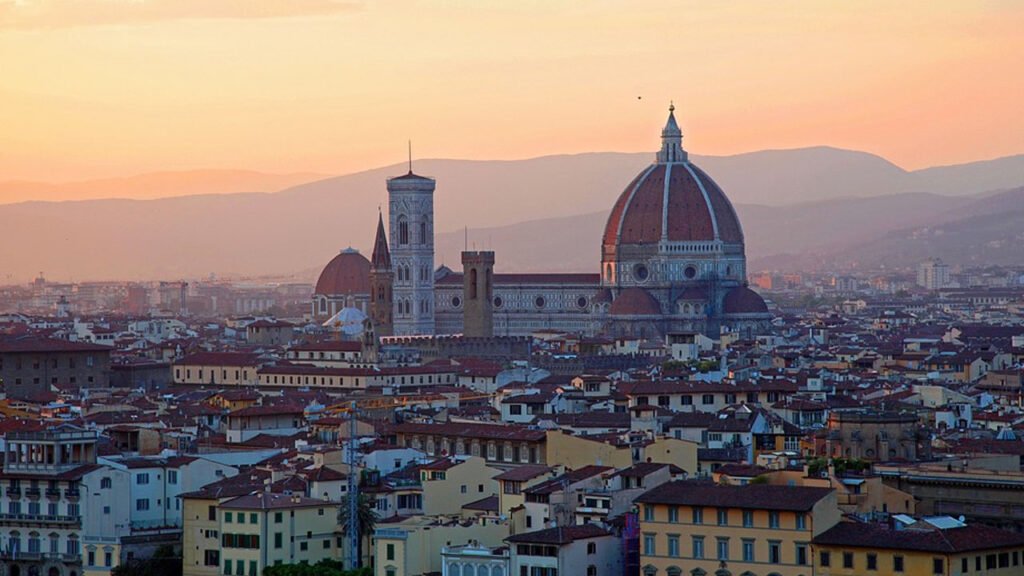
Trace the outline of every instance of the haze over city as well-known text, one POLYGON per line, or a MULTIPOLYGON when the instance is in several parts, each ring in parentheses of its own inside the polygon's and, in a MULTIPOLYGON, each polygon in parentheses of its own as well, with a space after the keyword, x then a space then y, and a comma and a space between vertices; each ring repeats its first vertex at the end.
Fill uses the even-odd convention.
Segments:
POLYGON ((1024 571, 1024 47, 1024 2, 1001 1, 313 0, 0 0, 0 576, 1020 576, 1024 571))

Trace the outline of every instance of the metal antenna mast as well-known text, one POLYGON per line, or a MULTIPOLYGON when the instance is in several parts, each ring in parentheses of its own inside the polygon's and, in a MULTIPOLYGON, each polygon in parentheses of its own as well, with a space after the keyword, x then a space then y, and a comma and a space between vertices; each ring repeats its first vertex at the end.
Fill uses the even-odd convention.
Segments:
POLYGON ((347 524, 350 568, 358 568, 361 564, 361 558, 359 558, 359 542, 360 538, 358 513, 359 485, 357 474, 357 458, 356 454, 357 443, 356 403, 353 399, 350 404, 349 411, 349 443, 347 457, 349 472, 347 480, 348 496, 348 513, 347 524))

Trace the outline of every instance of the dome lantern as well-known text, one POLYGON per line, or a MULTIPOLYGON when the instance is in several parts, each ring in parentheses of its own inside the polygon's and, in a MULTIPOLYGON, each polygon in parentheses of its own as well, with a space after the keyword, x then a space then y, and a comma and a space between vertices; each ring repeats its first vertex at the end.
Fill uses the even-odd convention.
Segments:
POLYGON ((657 156, 657 162, 661 164, 681 162, 687 162, 687 153, 682 147, 681 143, 682 139, 682 133, 674 116, 674 103, 670 103, 669 112, 669 116, 661 135, 662 141, 662 147, 657 156))

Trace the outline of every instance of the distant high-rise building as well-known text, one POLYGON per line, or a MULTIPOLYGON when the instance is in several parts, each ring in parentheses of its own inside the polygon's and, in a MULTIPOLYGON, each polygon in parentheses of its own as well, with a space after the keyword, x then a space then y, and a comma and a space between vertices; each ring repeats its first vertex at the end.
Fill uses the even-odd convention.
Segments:
POLYGON ((435 334, 434 309, 434 254, 433 195, 436 185, 435 180, 414 174, 410 169, 409 174, 389 179, 387 183, 391 240, 391 259, 394 278, 393 290, 394 308, 393 332, 397 335, 435 334))
POLYGON ((919 264, 917 274, 917 284, 922 287, 928 290, 936 290, 950 286, 950 273, 949 266, 944 263, 939 259, 935 258, 919 264))

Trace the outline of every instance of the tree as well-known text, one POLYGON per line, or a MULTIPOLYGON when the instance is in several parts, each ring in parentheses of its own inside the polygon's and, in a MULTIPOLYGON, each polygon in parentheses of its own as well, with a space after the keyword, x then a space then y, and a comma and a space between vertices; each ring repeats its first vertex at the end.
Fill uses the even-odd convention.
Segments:
MULTIPOLYGON (((357 528, 359 537, 358 546, 358 556, 357 565, 362 565, 364 543, 367 543, 375 528, 378 518, 375 508, 376 504, 375 499, 364 493, 359 493, 356 504, 357 528)), ((348 538, 349 522, 349 502, 354 495, 349 494, 343 499, 338 516, 338 522, 344 535, 348 538)))
POLYGON ((181 576, 183 568, 181 557, 171 545, 163 545, 157 549, 150 558, 135 560, 118 565, 111 570, 111 576, 181 576))

